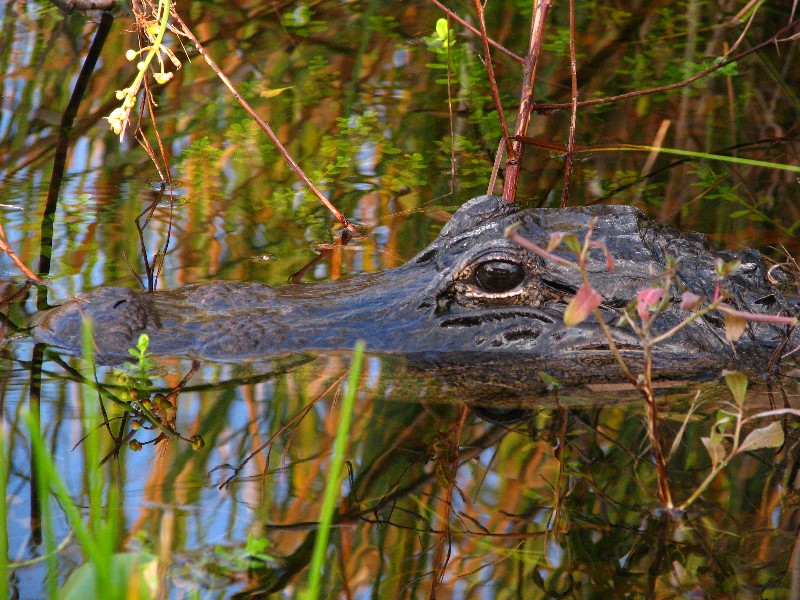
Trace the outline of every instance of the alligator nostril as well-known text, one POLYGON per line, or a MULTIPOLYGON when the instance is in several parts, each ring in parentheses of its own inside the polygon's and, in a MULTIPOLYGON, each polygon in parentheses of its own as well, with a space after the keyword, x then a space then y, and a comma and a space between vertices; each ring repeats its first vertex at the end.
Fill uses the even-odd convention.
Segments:
POLYGON ((478 266, 475 272, 475 279, 478 284, 484 291, 492 293, 501 293, 509 291, 516 287, 523 281, 525 274, 524 268, 518 264, 506 261, 495 260, 486 262, 478 266))

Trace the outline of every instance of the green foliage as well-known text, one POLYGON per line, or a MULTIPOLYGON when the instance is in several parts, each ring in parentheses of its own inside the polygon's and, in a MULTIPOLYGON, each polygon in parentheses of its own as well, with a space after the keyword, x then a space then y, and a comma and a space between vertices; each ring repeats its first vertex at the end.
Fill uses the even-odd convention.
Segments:
POLYGON ((313 19, 314 13, 305 3, 299 2, 292 11, 284 12, 281 17, 281 23, 292 31, 297 36, 305 37, 312 33, 320 32, 327 29, 327 25, 324 21, 313 19))
POLYGON ((730 175, 721 174, 705 163, 698 163, 692 167, 692 173, 697 179, 693 184, 703 195, 706 200, 740 206, 740 209, 730 211, 727 216, 732 219, 744 219, 758 223, 765 223, 789 235, 794 235, 800 228, 800 219, 790 223, 785 222, 785 213, 775 214, 774 198, 765 195, 756 197, 755 201, 751 200, 752 196, 741 193, 740 186, 730 181, 730 175))
MULTIPOLYGON (((570 47, 570 31, 569 27, 562 26, 557 28, 554 32, 547 35, 543 48, 544 50, 552 53, 560 57, 569 57, 570 47)), ((576 59, 579 60, 585 58, 585 54, 576 48, 576 59)))
POLYGON ((207 135, 193 141, 188 148, 184 149, 181 155, 183 161, 193 160, 201 160, 210 163, 216 162, 222 153, 222 149, 215 146, 207 135))
POLYGON ((457 182, 463 191, 484 189, 493 167, 482 145, 468 137, 457 135, 454 142, 448 137, 437 143, 437 154, 439 162, 439 168, 446 171, 450 169, 451 165, 450 161, 451 145, 456 157, 457 165, 457 182))
POLYGON ((271 547, 268 539, 259 537, 249 534, 245 546, 232 548, 219 545, 214 547, 214 553, 216 561, 216 570, 221 568, 227 573, 244 573, 252 569, 260 569, 276 562, 276 558, 266 551, 271 547))
POLYGON ((452 50, 456 42, 453 29, 449 27, 447 18, 441 18, 437 20, 433 35, 425 37, 424 40, 428 46, 439 54, 446 53, 447 49, 452 50))
POLYGON ((156 364, 150 357, 153 356, 148 352, 149 342, 149 335, 142 333, 139 337, 135 348, 129 348, 128 351, 137 361, 135 365, 126 361, 123 366, 128 369, 136 372, 139 379, 142 383, 149 383, 149 377, 151 370, 155 368, 156 364))

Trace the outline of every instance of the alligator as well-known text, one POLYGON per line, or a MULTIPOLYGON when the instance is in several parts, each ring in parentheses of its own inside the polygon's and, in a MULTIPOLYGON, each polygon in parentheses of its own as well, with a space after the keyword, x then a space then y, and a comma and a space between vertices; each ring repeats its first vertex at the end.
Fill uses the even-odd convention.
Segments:
MULTIPOLYGON (((216 282, 190 285, 169 291, 140 292, 121 287, 102 287, 35 316, 34 337, 71 353, 79 353, 81 322, 86 317, 94 322, 96 361, 106 364, 122 363, 142 332, 148 334, 151 353, 227 363, 265 359, 287 353, 350 349, 362 338, 371 352, 406 355, 412 363, 433 369, 457 384, 515 390, 542 387, 542 372, 562 382, 618 381, 623 377, 594 315, 573 328, 563 325, 564 309, 582 282, 579 272, 539 257, 503 235, 511 224, 519 224, 519 235, 544 247, 553 231, 572 232, 583 238, 591 220, 594 239, 604 241, 616 267, 609 271, 602 251, 592 250, 587 266, 591 282, 604 298, 600 310, 622 355, 635 366, 643 357, 642 345, 632 330, 618 324, 620 314, 642 288, 660 285, 669 256, 678 264, 669 307, 653 321, 653 331, 666 331, 689 314, 680 309, 681 293, 687 290, 709 299, 716 286, 715 258, 741 260, 741 267, 725 283, 730 305, 742 310, 766 314, 799 315, 800 305, 788 276, 769 272, 763 256, 754 250, 713 252, 703 235, 683 232, 658 224, 633 207, 607 205, 564 209, 523 209, 497 196, 480 196, 465 203, 444 227, 436 240, 401 267, 324 283, 287 285, 275 288, 254 282, 216 282)), ((717 377, 721 368, 740 367, 765 370, 773 354, 788 352, 800 343, 798 332, 784 325, 750 322, 736 344, 727 341, 722 317, 709 312, 654 348, 654 376, 661 378, 717 377)))

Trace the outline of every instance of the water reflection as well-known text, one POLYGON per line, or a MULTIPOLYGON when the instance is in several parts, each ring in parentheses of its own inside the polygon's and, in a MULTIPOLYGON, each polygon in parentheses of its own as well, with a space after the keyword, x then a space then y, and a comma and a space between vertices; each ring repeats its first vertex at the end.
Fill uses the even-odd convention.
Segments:
MULTIPOLYGON (((336 535, 331 545, 330 594, 384 597, 501 597, 718 595, 740 589, 755 596, 797 596, 797 438, 793 419, 783 422, 787 442, 776 451, 763 449, 735 459, 684 517, 668 519, 656 512, 656 475, 646 443, 641 404, 632 391, 585 386, 529 398, 498 398, 461 418, 466 394, 437 375, 396 358, 372 356, 362 378, 348 455, 350 470, 338 501, 336 535)), ((160 406, 163 429, 154 428, 120 396, 134 389, 106 367, 95 372, 76 358, 50 353, 23 336, 2 345, 0 380, 8 485, 8 534, 13 591, 31 599, 66 581, 86 561, 60 503, 38 496, 26 409, 38 415, 44 439, 77 506, 90 513, 90 474, 102 474, 102 505, 111 504, 116 483, 121 506, 114 550, 155 556, 164 596, 259 597, 272 590, 292 598, 304 581, 336 428, 341 379, 349 367, 348 353, 312 354, 239 365, 202 364, 172 397, 194 366, 190 361, 160 359, 139 399, 164 394, 175 411, 160 406), (43 506, 52 511, 56 561, 50 565, 41 526, 43 506), (102 399, 107 425, 87 428, 81 418, 102 399), (102 466, 90 461, 86 435, 100 439, 102 466), (249 554, 248 537, 267 541, 258 560, 249 554)), ((36 310, 105 284, 138 288, 168 236, 170 240, 157 286, 162 289, 207 280, 255 280, 278 286, 310 261, 310 245, 329 244, 334 238, 327 214, 300 189, 272 148, 195 57, 157 94, 159 129, 174 181, 173 197, 159 200, 151 159, 131 137, 121 145, 103 119, 118 103, 113 93, 131 72, 124 50, 138 45, 126 20, 116 20, 72 126, 49 249, 42 232, 60 121, 97 30, 96 24, 15 2, 0 8, 5 35, 0 120, 0 210, 11 247, 34 269, 47 257, 46 288, 26 290, 8 256, 0 256, 5 335, 13 337, 36 310), (133 223, 156 200, 142 243, 133 223)), ((297 158, 343 211, 371 231, 371 237, 333 253, 304 275, 306 281, 397 267, 427 244, 460 201, 484 192, 498 135, 475 39, 460 34, 452 56, 459 105, 451 125, 441 59, 424 42, 439 16, 428 3, 314 3, 312 21, 276 19, 272 6, 242 2, 188 6, 185 18, 259 111, 277 127, 297 158), (451 147, 457 171, 451 195, 451 147)), ((608 197, 660 213, 665 189, 680 221, 735 246, 783 242, 796 253, 796 183, 789 173, 742 168, 724 174, 705 164, 683 173, 659 163, 643 180, 643 157, 597 153, 576 164, 572 198, 577 205, 608 197), (748 213, 731 220, 732 208, 748 213)), ((588 145, 618 140, 649 144, 667 120, 688 116, 676 145, 714 149, 745 141, 742 153, 769 139, 772 160, 790 162, 796 104, 782 96, 797 78, 794 54, 768 49, 757 60, 679 96, 659 95, 579 113, 578 128, 588 145)), ((669 49, 677 19, 654 5, 595 7, 580 14, 581 96, 611 95, 709 58, 669 49)), ((669 463, 674 497, 687 498, 707 475, 710 460, 704 443, 730 396, 723 385, 679 384, 662 391, 665 446, 687 425, 669 463)), ((528 152, 522 194, 530 203, 551 203, 559 196, 563 162, 556 154, 528 152)), ((566 58, 554 40, 541 67, 542 96, 568 100, 566 58)), ((748 393, 749 410, 797 405, 797 382, 770 381, 748 393)), ((499 1, 488 25, 511 49, 527 47, 527 31, 512 24, 518 6, 499 1)), ((715 57, 741 33, 728 19, 716 14, 701 46, 715 57)), ((537 117, 532 135, 562 141, 569 115, 565 112, 537 117)), ((497 55, 501 90, 515 90, 519 79, 514 61, 497 55)), ((771 15, 758 14, 749 31, 760 40, 774 33, 771 15)), ((567 18, 553 10, 554 27, 564 29, 567 18)))

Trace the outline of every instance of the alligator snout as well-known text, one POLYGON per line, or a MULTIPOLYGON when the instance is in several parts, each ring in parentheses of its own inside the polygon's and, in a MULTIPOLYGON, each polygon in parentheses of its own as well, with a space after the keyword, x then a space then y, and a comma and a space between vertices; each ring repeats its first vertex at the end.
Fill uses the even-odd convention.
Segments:
MULTIPOLYGON (((372 352, 406 354, 468 374, 470 365, 503 361, 523 362, 566 379, 620 376, 599 324, 591 317, 577 328, 566 329, 562 319, 565 307, 582 282, 579 273, 543 260, 503 237, 505 228, 519 222, 519 234, 544 247, 553 231, 567 231, 582 236, 593 218, 595 238, 603 238, 618 267, 609 274, 603 256, 591 257, 587 267, 594 286, 603 297, 603 317, 626 356, 634 360, 641 356, 641 345, 631 331, 615 327, 620 313, 641 289, 658 283, 669 255, 683 266, 671 294, 676 298, 685 290, 710 298, 716 284, 714 254, 700 235, 683 233, 661 226, 631 207, 605 206, 556 210, 519 210, 499 197, 483 196, 467 202, 426 249, 401 267, 327 283, 290 285, 274 288, 258 283, 214 283, 190 285, 174 290, 145 293, 117 287, 99 288, 35 317, 34 335, 40 340, 70 352, 80 352, 81 321, 92 319, 97 360, 106 363, 123 362, 141 333, 149 334, 152 354, 222 361, 256 360, 290 352, 351 349, 357 339, 364 339, 372 352)), ((663 372, 687 376, 717 366, 727 366, 741 359, 763 356, 785 340, 786 329, 767 324, 750 324, 740 343, 747 351, 735 353, 718 321, 698 319, 656 349, 656 363, 663 372)), ((740 258, 745 266, 730 282, 731 303, 744 310, 774 312, 797 310, 797 299, 786 297, 769 279, 759 254, 750 252, 723 254, 724 259, 740 258)), ((675 301, 653 326, 662 332, 685 317, 675 301)))

